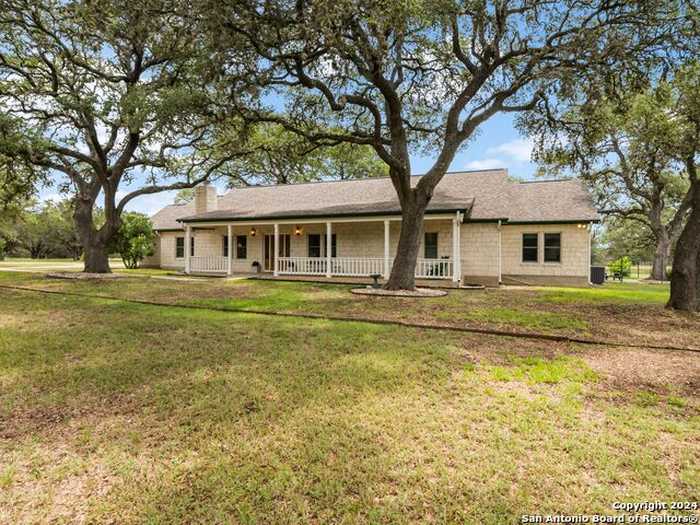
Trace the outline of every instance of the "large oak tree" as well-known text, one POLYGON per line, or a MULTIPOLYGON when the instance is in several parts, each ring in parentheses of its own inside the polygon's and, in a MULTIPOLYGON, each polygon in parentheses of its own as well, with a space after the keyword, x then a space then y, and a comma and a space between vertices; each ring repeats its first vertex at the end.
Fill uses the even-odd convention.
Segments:
POLYGON ((62 176, 61 189, 74 195, 74 217, 85 252, 85 272, 109 272, 107 247, 120 225, 120 217, 126 205, 140 195, 190 187, 222 172, 227 161, 237 156, 241 140, 224 147, 215 147, 216 125, 222 115, 216 109, 210 86, 201 70, 201 39, 194 27, 189 2, 177 0, 143 0, 135 3, 127 0, 0 0, 0 103, 4 115, 11 119, 11 132, 0 133, 0 154, 62 176), (93 216, 96 205, 101 199, 105 222, 97 226, 93 216), (129 184, 130 192, 119 190, 129 184))
POLYGON ((519 112, 533 108, 547 90, 570 71, 634 51, 643 28, 653 27, 663 3, 600 0, 543 2, 538 0, 504 0, 381 2, 358 0, 228 0, 202 3, 208 8, 222 69, 227 68, 229 41, 237 45, 242 37, 258 54, 257 67, 248 73, 268 90, 264 101, 275 100, 243 115, 250 120, 277 123, 319 144, 344 142, 372 146, 388 168, 403 214, 397 255, 386 288, 398 289, 415 287, 414 271, 425 212, 436 188, 460 148, 472 138, 481 125, 496 114, 519 112), (433 164, 414 185, 410 154, 419 151, 435 156, 433 164))
POLYGON ((671 281, 671 294, 668 305, 673 308, 689 311, 700 311, 700 170, 698 166, 700 159, 700 62, 694 62, 679 71, 673 83, 675 100, 674 117, 679 130, 679 139, 676 144, 676 155, 685 168, 686 174, 690 186, 687 195, 691 210, 684 228, 679 237, 673 263, 671 281))
POLYGON ((550 175, 563 169, 574 173, 587 183, 596 199, 597 206, 605 215, 636 222, 651 234, 655 245, 651 274, 652 279, 665 280, 672 249, 679 237, 690 209, 687 178, 675 152, 680 130, 673 111, 675 103, 671 87, 665 80, 650 88, 650 71, 629 77, 607 71, 601 74, 589 74, 583 77, 577 88, 558 93, 542 114, 534 112, 520 122, 535 138, 535 158, 542 163, 543 172, 550 175))

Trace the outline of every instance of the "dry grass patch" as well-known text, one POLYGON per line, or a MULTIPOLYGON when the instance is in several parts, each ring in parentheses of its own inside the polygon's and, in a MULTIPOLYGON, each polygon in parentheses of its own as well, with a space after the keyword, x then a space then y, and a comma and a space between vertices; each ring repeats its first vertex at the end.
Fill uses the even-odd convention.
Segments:
MULTIPOLYGON (((0 389, 0 415, 5 432, 0 439, 0 523, 121 523, 439 523, 448 522, 494 524, 516 521, 523 512, 607 512, 613 500, 691 499, 699 493, 700 426, 697 388, 672 389, 697 371, 697 354, 601 350, 558 343, 459 334, 356 323, 302 320, 147 306, 78 297, 45 296, 0 290, 0 301, 21 323, 0 331, 0 381, 13 387, 0 389), (660 389, 651 397, 646 381, 654 373, 660 389), (629 372, 624 363, 632 359, 649 364, 629 372)), ((221 288, 229 301, 254 301, 257 285, 168 283, 163 287, 129 279, 122 293, 163 295, 191 301, 208 286, 221 288)), ((260 305, 269 306, 282 299, 288 307, 322 308, 346 295, 343 287, 278 287, 263 287, 260 305)), ((100 293, 118 294, 119 289, 106 282, 100 293)))

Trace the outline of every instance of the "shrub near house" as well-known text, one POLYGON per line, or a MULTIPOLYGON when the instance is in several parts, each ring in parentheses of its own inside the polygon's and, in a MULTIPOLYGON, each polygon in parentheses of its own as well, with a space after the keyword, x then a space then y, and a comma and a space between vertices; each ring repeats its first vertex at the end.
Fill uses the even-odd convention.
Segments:
POLYGON ((120 255, 126 268, 131 269, 137 268, 140 262, 145 258, 153 254, 154 250, 155 234, 153 230, 151 221, 147 216, 137 213, 127 213, 122 218, 122 223, 112 245, 112 249, 120 255))

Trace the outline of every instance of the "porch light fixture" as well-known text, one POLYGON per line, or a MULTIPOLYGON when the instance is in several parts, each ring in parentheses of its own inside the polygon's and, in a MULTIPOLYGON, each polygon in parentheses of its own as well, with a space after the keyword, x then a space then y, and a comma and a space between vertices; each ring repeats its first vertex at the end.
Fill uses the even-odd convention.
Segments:
POLYGON ((256 230, 257 229, 253 227, 250 231, 250 235, 253 237, 255 237, 257 232, 256 230))
POLYGON ((298 225, 296 227, 295 225, 294 235, 297 236, 301 236, 302 234, 302 227, 298 225))

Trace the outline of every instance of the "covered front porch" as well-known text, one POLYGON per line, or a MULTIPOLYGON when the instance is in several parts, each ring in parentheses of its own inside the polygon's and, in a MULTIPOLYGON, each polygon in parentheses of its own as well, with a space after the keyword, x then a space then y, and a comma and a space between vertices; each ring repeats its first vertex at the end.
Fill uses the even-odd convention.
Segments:
MULTIPOLYGON (((400 216, 382 216, 384 217, 296 219, 273 220, 269 221, 189 222, 185 223, 184 247, 184 269, 186 274, 228 275, 251 273, 268 277, 325 279, 342 278, 365 279, 375 274, 388 279, 394 260, 400 228, 400 216)), ((425 230, 415 271, 416 279, 445 280, 458 283, 460 274, 460 237, 461 213, 426 215, 425 230)))

